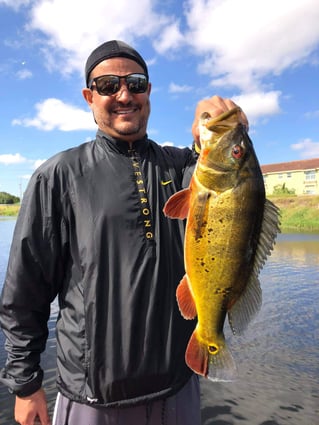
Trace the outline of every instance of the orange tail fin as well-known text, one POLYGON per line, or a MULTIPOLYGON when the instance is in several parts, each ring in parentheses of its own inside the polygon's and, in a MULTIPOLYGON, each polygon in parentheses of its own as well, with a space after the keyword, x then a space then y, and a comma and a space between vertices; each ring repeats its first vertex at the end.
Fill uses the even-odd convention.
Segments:
POLYGON ((210 347, 199 340, 196 334, 196 329, 191 337, 186 351, 185 358, 187 364, 193 371, 213 381, 233 381, 237 376, 237 369, 232 355, 226 345, 227 344, 214 345, 214 355, 210 351, 210 347))
POLYGON ((187 364, 194 372, 198 374, 206 377, 208 373, 208 352, 205 345, 200 343, 197 338, 196 333, 196 329, 191 336, 186 350, 185 359, 187 364))

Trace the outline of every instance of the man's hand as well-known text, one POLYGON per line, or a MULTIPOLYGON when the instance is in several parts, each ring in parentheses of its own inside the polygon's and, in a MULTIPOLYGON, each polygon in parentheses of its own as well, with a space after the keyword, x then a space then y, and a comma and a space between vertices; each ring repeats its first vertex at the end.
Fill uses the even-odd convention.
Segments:
MULTIPOLYGON (((230 99, 224 99, 218 96, 214 96, 208 99, 205 99, 199 102, 196 109, 194 121, 192 127, 192 133, 195 141, 198 146, 200 146, 199 133, 199 121, 200 117, 203 112, 207 112, 212 116, 210 117, 215 117, 221 114, 238 106, 230 99)), ((244 112, 240 111, 240 117, 242 124, 246 126, 247 131, 249 126, 248 120, 244 112)))
POLYGON ((28 397, 20 397, 16 396, 15 407, 15 419, 19 424, 24 425, 34 425, 38 424, 45 425, 51 425, 50 419, 48 413, 46 398, 45 394, 42 388, 28 397))

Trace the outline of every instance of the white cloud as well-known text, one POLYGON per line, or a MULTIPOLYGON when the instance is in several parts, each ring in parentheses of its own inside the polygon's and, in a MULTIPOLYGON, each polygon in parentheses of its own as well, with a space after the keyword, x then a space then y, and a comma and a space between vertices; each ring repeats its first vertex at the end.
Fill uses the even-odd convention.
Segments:
MULTIPOLYGON (((87 3, 76 0, 40 0, 33 2, 26 0, 0 0, 0 3, 13 7, 29 4, 29 16, 28 31, 36 33, 37 44, 42 33, 42 50, 45 56, 44 63, 50 68, 66 74, 76 71, 83 75, 83 65, 92 48, 108 39, 115 38, 123 39, 137 48, 145 57, 143 48, 145 40, 152 43, 156 52, 167 57, 173 52, 186 56, 193 55, 199 58, 198 72, 208 75, 215 87, 233 87, 245 95, 247 102, 255 106, 247 113, 253 119, 262 115, 263 110, 269 115, 280 112, 279 104, 281 93, 270 86, 266 85, 265 78, 278 75, 285 70, 307 63, 311 64, 315 63, 313 55, 319 41, 319 13, 318 0, 292 0, 288 1, 269 0, 265 2, 253 0, 184 0, 181 7, 184 11, 184 16, 177 16, 162 11, 174 9, 163 6, 153 0, 118 0, 112 3, 112 7, 104 0, 91 0, 89 10, 87 3), (261 93, 263 100, 268 100, 264 105, 247 100, 254 97, 256 93, 261 93), (88 15, 92 16, 94 24, 88 29, 88 15)), ((35 118, 31 124, 43 128, 57 127, 62 129, 62 123, 54 124, 51 119, 39 121, 35 118)), ((151 59, 145 58, 149 64, 156 61, 155 57, 151 59)))
POLYGON ((15 153, 17 154, 4 154, 0 155, 0 164, 8 165, 25 163, 28 160, 19 153, 15 153))
POLYGON ((153 58, 146 60, 146 63, 148 67, 150 67, 156 64, 157 60, 156 56, 155 58, 154 56, 153 58))
POLYGON ((152 137, 156 137, 159 133, 159 130, 155 128, 148 128, 147 132, 148 136, 152 137))
POLYGON ((295 150, 301 151, 301 157, 304 158, 314 158, 319 157, 319 142, 315 142, 310 139, 307 138, 299 142, 300 143, 292 144, 291 147, 294 151, 295 150))
POLYGON ((174 21, 167 25, 162 31, 154 43, 154 47, 159 53, 164 54, 171 52, 177 49, 185 44, 185 39, 183 34, 181 33, 178 21, 174 21))
POLYGON ((32 72, 28 69, 23 69, 19 71, 16 73, 16 77, 17 76, 19 80, 24 80, 32 77, 33 76, 32 72))
POLYGON ((306 113, 305 112, 305 117, 309 119, 315 118, 319 118, 319 110, 314 110, 316 111, 310 111, 306 113))
POLYGON ((319 40, 319 9, 317 0, 293 0, 287 1, 269 0, 265 2, 253 0, 219 0, 188 0, 187 5, 187 21, 189 26, 188 41, 198 55, 205 56, 200 67, 200 71, 211 76, 217 85, 224 85, 236 86, 245 91, 259 88, 261 78, 270 74, 280 74, 283 70, 303 63, 315 48, 319 40))
POLYGON ((165 142, 159 144, 163 147, 167 147, 165 146, 172 147, 174 146, 179 148, 182 149, 183 149, 187 147, 190 149, 191 149, 191 145, 187 144, 189 145, 180 145, 176 146, 173 142, 169 141, 165 141, 165 142))
POLYGON ((14 10, 18 10, 21 6, 26 6, 30 4, 31 2, 31 0, 0 0, 0 5, 2 5, 13 8, 14 10))
POLYGON ((170 141, 166 141, 160 144, 162 147, 169 146, 171 147, 174 146, 174 143, 170 141))
POLYGON ((279 99, 281 92, 277 91, 264 92, 260 91, 261 92, 254 92, 232 97, 236 104, 238 104, 243 110, 247 116, 250 124, 255 124, 258 119, 263 118, 280 113, 279 99))
POLYGON ((36 169, 46 161, 46 159, 38 159, 36 160, 35 160, 33 164, 33 168, 36 169))
POLYGON ((96 126, 91 112, 87 112, 70 104, 67 104, 60 100, 55 98, 49 98, 42 102, 38 103, 35 107, 37 111, 35 118, 14 119, 12 123, 14 125, 21 125, 27 127, 34 127, 40 130, 49 131, 56 129, 63 131, 86 130, 95 130, 96 126))
POLYGON ((30 179, 32 175, 30 174, 24 174, 26 175, 21 175, 20 178, 24 180, 29 180, 30 179))
POLYGON ((186 93, 191 91, 192 89, 192 87, 187 85, 180 85, 176 84, 173 82, 171 82, 169 86, 169 92, 172 93, 186 93))
MULTIPOLYGON (((284 70, 311 60, 311 54, 319 42, 319 13, 318 0, 294 0, 286 1, 270 0, 263 2, 252 0, 183 0, 183 8, 186 21, 169 13, 159 12, 157 2, 150 0, 118 0, 112 3, 112 7, 104 0, 91 0, 89 12, 87 3, 76 0, 40 0, 30 4, 28 30, 43 33, 43 50, 46 56, 47 65, 68 74, 76 70, 82 73, 84 63, 93 46, 112 38, 123 39, 136 46, 141 40, 149 39, 158 53, 165 55, 179 49, 184 53, 187 46, 191 48, 191 52, 201 58, 200 72, 210 75, 215 85, 234 86, 244 91, 260 90, 263 76, 278 75, 284 70), (93 13, 94 25, 87 30, 88 13, 93 13)), ((29 4, 29 0, 0 0, 4 4, 11 6, 29 4)))
POLYGON ((66 73, 70 73, 75 70, 83 73, 83 65, 92 48, 109 39, 122 39, 136 46, 137 40, 146 37, 152 37, 171 19, 154 11, 154 2, 150 0, 118 0, 110 4, 104 0, 91 0, 89 4, 75 0, 55 0, 49 1, 41 0, 35 3, 30 13, 30 22, 28 26, 30 30, 40 31, 46 35, 44 48, 48 65, 66 73), (92 25, 88 26, 88 21, 92 18, 92 25))

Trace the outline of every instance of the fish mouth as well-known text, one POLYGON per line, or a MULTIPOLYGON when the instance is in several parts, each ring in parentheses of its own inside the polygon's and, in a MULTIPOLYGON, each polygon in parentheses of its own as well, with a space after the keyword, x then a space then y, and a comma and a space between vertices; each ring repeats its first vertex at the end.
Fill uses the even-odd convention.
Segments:
POLYGON ((234 124, 238 123, 238 114, 241 110, 241 108, 237 106, 215 117, 212 117, 208 118, 209 114, 205 117, 204 115, 202 119, 206 119, 206 128, 211 131, 216 131, 216 125, 217 127, 221 125, 220 123, 223 122, 223 127, 234 128, 234 124))

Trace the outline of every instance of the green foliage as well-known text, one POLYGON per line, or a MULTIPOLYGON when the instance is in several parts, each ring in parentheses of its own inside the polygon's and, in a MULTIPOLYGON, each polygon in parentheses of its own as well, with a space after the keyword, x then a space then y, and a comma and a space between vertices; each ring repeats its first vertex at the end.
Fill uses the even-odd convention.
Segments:
POLYGON ((319 196, 317 195, 292 196, 286 195, 281 195, 276 197, 272 196, 270 198, 273 203, 279 207, 281 214, 281 228, 283 232, 288 231, 296 231, 319 232, 319 196))
POLYGON ((319 227, 319 211, 313 210, 306 207, 303 207, 299 209, 292 208, 290 209, 286 209, 282 211, 282 223, 286 229, 295 229, 301 231, 305 230, 309 231, 316 230, 318 231, 319 227))
POLYGON ((295 195, 295 189, 288 189, 285 185, 285 183, 276 185, 273 190, 273 195, 295 195))
POLYGON ((20 198, 17 197, 6 192, 0 192, 0 204, 13 204, 18 203, 20 202, 20 198))

